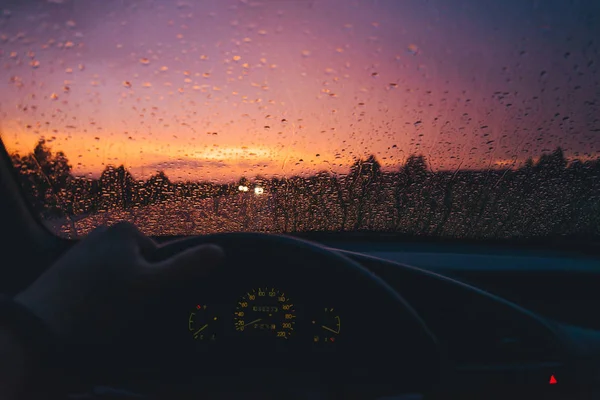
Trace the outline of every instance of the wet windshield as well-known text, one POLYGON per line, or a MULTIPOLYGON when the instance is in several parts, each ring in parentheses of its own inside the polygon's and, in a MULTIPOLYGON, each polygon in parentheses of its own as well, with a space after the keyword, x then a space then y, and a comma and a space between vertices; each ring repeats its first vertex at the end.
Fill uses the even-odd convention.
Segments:
POLYGON ((600 3, 596 1, 483 0, 377 1, 320 0, 226 0, 203 1, 129 0, 27 0, 3 2, 0 8, 0 125, 2 141, 10 154, 24 192, 34 211, 53 232, 66 237, 80 237, 99 225, 127 219, 149 235, 183 235, 237 231, 295 232, 308 231, 363 231, 460 238, 516 238, 561 236, 599 237, 600 231, 600 41, 600 3))

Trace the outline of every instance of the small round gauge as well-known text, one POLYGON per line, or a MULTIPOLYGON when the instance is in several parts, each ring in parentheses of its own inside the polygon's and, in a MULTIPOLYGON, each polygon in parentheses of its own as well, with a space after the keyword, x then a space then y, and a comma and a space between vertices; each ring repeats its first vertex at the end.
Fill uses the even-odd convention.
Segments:
POLYGON ((289 338, 294 329, 296 317, 294 307, 289 298, 282 292, 273 288, 258 288, 250 291, 239 299, 234 312, 234 324, 236 331, 259 336, 273 336, 285 339, 289 338))
POLYGON ((205 341, 208 340, 213 341, 217 339, 216 329, 218 318, 211 306, 203 304, 197 304, 189 314, 188 323, 188 329, 194 340, 201 340, 205 341))
POLYGON ((335 308, 325 307, 318 314, 317 318, 310 321, 313 327, 313 342, 320 343, 332 344, 336 342, 337 338, 341 331, 341 318, 335 308))

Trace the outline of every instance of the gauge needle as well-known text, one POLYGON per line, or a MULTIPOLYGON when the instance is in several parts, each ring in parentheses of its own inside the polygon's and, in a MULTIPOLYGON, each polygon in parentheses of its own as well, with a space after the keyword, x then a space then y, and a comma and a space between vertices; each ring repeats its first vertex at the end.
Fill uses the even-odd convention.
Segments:
POLYGON ((322 328, 336 334, 339 334, 339 331, 336 331, 326 326, 322 325, 322 328))
POLYGON ((194 334, 194 336, 196 336, 209 325, 207 324, 204 325, 204 326, 197 330, 194 334))
POLYGON ((245 326, 250 325, 258 322, 262 320, 263 319, 256 319, 256 320, 246 323, 242 326, 245 326))

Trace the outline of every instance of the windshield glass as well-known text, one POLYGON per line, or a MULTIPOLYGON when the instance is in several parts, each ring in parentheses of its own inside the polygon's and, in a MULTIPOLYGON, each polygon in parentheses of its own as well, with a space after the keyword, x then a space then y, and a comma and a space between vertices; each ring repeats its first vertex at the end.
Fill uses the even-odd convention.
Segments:
POLYGON ((80 237, 99 225, 128 220, 150 235, 184 235, 238 231, 294 232, 307 231, 363 231, 457 238, 598 237, 600 233, 600 17, 600 2, 593 0, 408 0, 404 1, 294 0, 219 0, 207 1, 133 0, 17 0, 0 5, 0 112, 1 136, 31 207, 51 230, 66 237, 80 237))

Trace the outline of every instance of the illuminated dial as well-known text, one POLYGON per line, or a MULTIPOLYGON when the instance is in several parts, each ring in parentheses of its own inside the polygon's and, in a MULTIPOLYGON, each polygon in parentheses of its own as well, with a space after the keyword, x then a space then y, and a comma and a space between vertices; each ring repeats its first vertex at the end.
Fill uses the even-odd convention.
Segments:
POLYGON ((190 313, 188 319, 188 330, 191 334, 194 340, 206 340, 213 341, 217 339, 217 336, 215 330, 217 324, 218 318, 213 312, 212 307, 202 304, 197 304, 190 313))
POLYGON ((341 319, 336 309, 327 307, 322 309, 322 310, 316 318, 311 321, 313 328, 313 341, 316 343, 321 343, 332 344, 336 342, 337 338, 341 331, 341 319))
POLYGON ((234 324, 236 331, 256 335, 270 335, 285 339, 289 338, 294 329, 296 317, 294 307, 289 298, 282 292, 273 288, 259 288, 252 290, 238 300, 234 314, 234 324))

